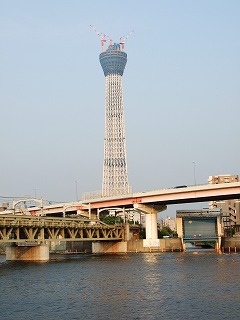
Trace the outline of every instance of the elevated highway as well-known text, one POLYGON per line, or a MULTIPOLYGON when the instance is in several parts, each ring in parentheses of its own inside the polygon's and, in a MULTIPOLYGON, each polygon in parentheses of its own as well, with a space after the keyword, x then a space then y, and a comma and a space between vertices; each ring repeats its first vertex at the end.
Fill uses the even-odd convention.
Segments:
POLYGON ((141 204, 155 209, 160 211, 168 205, 175 204, 200 202, 204 202, 217 200, 240 199, 240 182, 232 182, 234 183, 211 184, 177 188, 165 189, 134 193, 130 193, 125 195, 110 197, 103 197, 90 194, 88 198, 85 197, 82 201, 60 203, 48 205, 44 205, 42 199, 29 199, 39 203, 39 205, 31 207, 24 208, 18 205, 22 202, 26 202, 28 199, 19 200, 14 203, 12 209, 2 213, 21 214, 36 216, 43 216, 52 215, 63 216, 71 214, 76 214, 90 218, 96 218, 100 209, 101 210, 118 207, 127 209, 135 208, 141 204))
POLYGON ((147 205, 160 205, 164 206, 174 204, 189 203, 210 201, 219 200, 235 199, 240 198, 240 182, 235 182, 233 183, 214 184, 200 185, 187 187, 178 187, 170 189, 165 189, 129 194, 121 196, 115 197, 101 198, 91 198, 83 200, 82 204, 89 208, 94 209, 117 206, 118 207, 132 207, 136 204, 139 203, 147 205))
MULTIPOLYGON (((119 207, 117 208, 134 208, 138 204, 145 205, 154 208, 161 208, 173 204, 204 202, 211 201, 232 199, 236 199, 240 198, 240 182, 235 182, 233 183, 214 184, 200 185, 187 187, 164 189, 135 193, 131 193, 124 195, 112 197, 103 197, 94 195, 77 202, 71 202, 48 205, 42 205, 34 207, 28 207, 25 214, 30 213, 29 214, 34 216, 43 215, 52 215, 56 214, 65 216, 67 214, 78 214, 90 218, 95 215, 96 216, 99 209, 119 207)), ((15 205, 28 199, 22 199, 13 204, 13 208, 5 213, 24 213, 15 205)), ((40 203, 41 199, 35 199, 40 203)))
MULTIPOLYGON (((69 214, 75 214, 79 216, 87 217, 88 219, 95 218, 99 218, 99 211, 119 209, 122 210, 134 209, 146 215, 146 238, 145 245, 149 247, 158 245, 157 228, 157 214, 166 209, 168 205, 175 204, 201 202, 234 199, 240 199, 240 182, 232 182, 234 183, 213 184, 201 185, 186 187, 185 186, 176 188, 158 190, 136 193, 131 193, 124 195, 112 197, 91 196, 85 197, 82 201, 67 203, 63 203, 45 206, 40 203, 40 207, 25 208, 25 213, 34 216, 41 216, 54 215, 64 217, 69 214)), ((13 206, 11 213, 16 213, 21 214, 21 210, 18 206, 20 201, 18 201, 17 205, 13 206)))
POLYGON ((159 241, 157 233, 157 214, 167 208, 167 205, 175 204, 188 203, 212 201, 232 199, 236 199, 240 198, 240 182, 235 182, 233 183, 211 184, 196 186, 167 189, 146 192, 130 194, 123 196, 107 198, 100 198, 85 200, 81 203, 89 207, 89 212, 105 208, 123 207, 124 209, 128 208, 132 208, 146 215, 146 239, 144 242, 144 246, 149 247, 155 247, 159 246, 159 241))

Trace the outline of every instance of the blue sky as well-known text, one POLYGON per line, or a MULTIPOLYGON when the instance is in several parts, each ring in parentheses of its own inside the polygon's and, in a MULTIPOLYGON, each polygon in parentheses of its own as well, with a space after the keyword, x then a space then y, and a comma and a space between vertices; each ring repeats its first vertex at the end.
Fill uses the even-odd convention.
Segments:
POLYGON ((1 123, 0 196, 12 196, 32 195, 55 201, 76 201, 76 184, 79 199, 83 192, 100 190, 102 177, 105 96, 105 80, 99 61, 101 46, 99 38, 90 28, 91 23, 99 31, 107 34, 116 42, 129 31, 135 30, 124 46, 129 58, 123 78, 123 83, 129 180, 135 192, 173 187, 181 184, 194 185, 194 161, 197 184, 206 184, 209 175, 228 174, 239 174, 240 151, 239 146, 240 92, 239 88, 240 76, 240 41, 240 2, 216 0, 201 1, 177 0, 120 1, 34 0, 0 0, 0 99, 1 123))

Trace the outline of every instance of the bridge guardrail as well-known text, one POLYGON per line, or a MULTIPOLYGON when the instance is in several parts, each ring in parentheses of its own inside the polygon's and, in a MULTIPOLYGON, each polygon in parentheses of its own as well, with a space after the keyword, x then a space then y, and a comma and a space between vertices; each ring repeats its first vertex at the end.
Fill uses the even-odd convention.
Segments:
POLYGON ((219 237, 219 235, 217 234, 195 234, 197 235, 193 234, 185 234, 184 236, 183 234, 183 239, 194 240, 192 241, 197 240, 211 239, 215 239, 219 237))

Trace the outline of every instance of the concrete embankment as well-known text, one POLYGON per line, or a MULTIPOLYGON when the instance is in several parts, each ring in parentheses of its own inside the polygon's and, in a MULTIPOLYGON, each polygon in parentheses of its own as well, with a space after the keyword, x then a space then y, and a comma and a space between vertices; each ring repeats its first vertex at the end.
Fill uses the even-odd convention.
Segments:
POLYGON ((127 244, 127 252, 170 252, 181 251, 183 250, 182 246, 182 242, 180 238, 163 238, 165 239, 160 239, 160 246, 156 247, 151 247, 151 248, 143 246, 143 240, 141 239, 133 239, 128 241, 127 244))
MULTIPOLYGON (((144 241, 141 239, 132 239, 124 242, 106 241, 97 241, 92 243, 91 241, 61 242, 52 242, 50 245, 50 253, 112 253, 137 253, 160 252, 178 252, 183 251, 182 242, 181 238, 166 238, 162 239, 159 239, 159 246, 151 247, 144 247, 144 241)), ((236 237, 223 237, 221 241, 221 252, 230 253, 240 253, 240 236, 236 237)), ((6 253, 6 244, 0 244, 0 254, 6 253)), ((9 250, 12 248, 8 248, 9 250)), ((9 251, 8 254, 9 257, 9 251)))
MULTIPOLYGON (((88 241, 84 242, 73 241, 69 242, 61 242, 60 244, 57 242, 52 242, 50 245, 50 253, 76 253, 74 252, 83 253, 99 253, 101 252, 106 253, 125 252, 123 253, 130 252, 128 253, 135 252, 143 253, 146 252, 168 252, 183 251, 182 243, 180 238, 168 238, 164 239, 160 239, 160 246, 154 247, 144 247, 142 239, 134 239, 124 242, 111 242, 107 241, 95 242, 88 241)), ((2 245, 2 249, 1 253, 4 254, 6 247, 2 245)))
POLYGON ((221 246, 223 250, 229 251, 229 250, 231 251, 240 252, 240 236, 236 237, 226 237, 222 238, 221 242, 221 246))

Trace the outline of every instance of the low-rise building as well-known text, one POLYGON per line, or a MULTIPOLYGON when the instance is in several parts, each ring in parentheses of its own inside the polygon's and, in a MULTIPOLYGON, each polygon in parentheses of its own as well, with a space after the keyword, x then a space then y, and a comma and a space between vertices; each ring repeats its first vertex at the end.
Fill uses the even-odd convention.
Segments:
MULTIPOLYGON (((211 201, 209 204, 209 208, 213 209, 216 208, 220 208, 222 212, 222 223, 224 231, 224 235, 229 236, 233 235, 231 234, 233 233, 240 232, 240 200, 238 199, 230 199, 232 200, 216 201, 211 201)), ((210 176, 208 180, 208 182, 213 184, 226 183, 238 182, 239 180, 239 176, 237 175, 220 175, 216 176, 210 176)))

